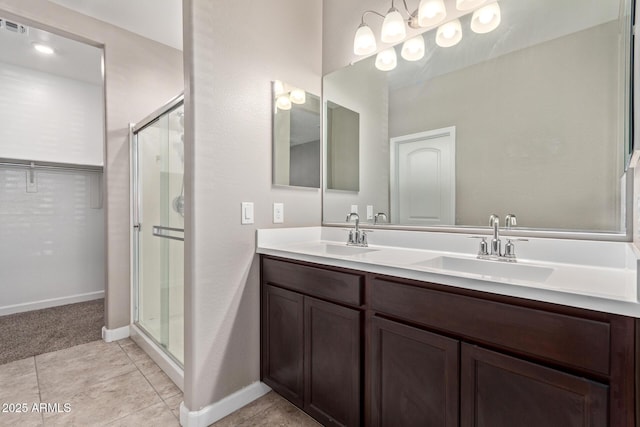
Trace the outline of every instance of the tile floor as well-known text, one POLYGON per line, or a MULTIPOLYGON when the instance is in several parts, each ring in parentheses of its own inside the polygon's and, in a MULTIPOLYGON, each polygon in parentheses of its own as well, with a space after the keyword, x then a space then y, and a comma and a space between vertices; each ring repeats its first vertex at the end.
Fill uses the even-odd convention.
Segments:
MULTIPOLYGON (((112 343, 97 341, 0 365, 0 426, 94 426, 152 427, 179 426, 179 406, 183 399, 181 391, 139 347, 130 338, 112 343)), ((280 426, 312 427, 320 425, 276 393, 271 392, 214 424, 215 427, 280 426)))

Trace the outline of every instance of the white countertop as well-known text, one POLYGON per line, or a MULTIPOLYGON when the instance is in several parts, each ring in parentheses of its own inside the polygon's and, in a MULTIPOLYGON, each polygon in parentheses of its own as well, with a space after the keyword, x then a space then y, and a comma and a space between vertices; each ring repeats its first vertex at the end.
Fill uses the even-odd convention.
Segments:
MULTIPOLYGON (((334 227, 306 227, 257 230, 257 253, 387 275, 524 298, 640 318, 640 304, 638 300, 637 266, 640 252, 630 243, 533 238, 526 242, 515 242, 518 259, 517 266, 497 261, 477 260, 475 255, 479 241, 466 234, 384 230, 376 230, 368 235, 369 247, 365 250, 345 246, 347 231, 334 227), (443 260, 471 266, 473 272, 447 268, 443 260), (519 272, 522 268, 534 272, 530 280, 528 275, 510 274, 511 270, 519 272)), ((502 238, 504 247, 507 238, 502 238)))

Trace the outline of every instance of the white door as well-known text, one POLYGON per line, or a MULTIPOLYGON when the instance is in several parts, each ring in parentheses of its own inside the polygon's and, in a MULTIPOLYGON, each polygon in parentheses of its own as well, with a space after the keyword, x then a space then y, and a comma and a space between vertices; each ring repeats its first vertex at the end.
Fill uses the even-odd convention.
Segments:
POLYGON ((390 221, 395 224, 428 226, 433 225, 455 225, 455 126, 393 138, 390 140, 391 162, 391 216, 390 221))

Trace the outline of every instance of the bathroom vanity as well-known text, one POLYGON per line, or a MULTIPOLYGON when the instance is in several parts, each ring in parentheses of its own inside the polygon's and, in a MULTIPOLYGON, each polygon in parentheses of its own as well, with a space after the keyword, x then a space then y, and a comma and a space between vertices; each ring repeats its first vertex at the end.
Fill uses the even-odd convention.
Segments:
MULTIPOLYGON (((578 426, 636 426, 636 333, 640 311, 638 305, 634 251, 624 243, 598 242, 552 242, 561 245, 617 245, 629 253, 627 263, 616 267, 560 263, 522 258, 520 265, 533 268, 536 274, 514 278, 450 270, 442 261, 427 263, 414 260, 463 257, 449 249, 470 240, 460 235, 445 236, 376 230, 378 242, 386 243, 400 235, 408 246, 372 245, 368 248, 351 248, 336 240, 345 230, 321 227, 304 229, 259 230, 258 251, 261 255, 262 335, 262 380, 324 425, 367 426, 397 425, 578 426), (584 279, 587 289, 554 289, 554 280, 564 281, 573 268, 576 280, 584 279), (601 280, 601 288, 614 288, 614 282, 621 286, 618 295, 599 293, 586 276, 601 280), (429 250, 428 246, 437 244, 450 250, 439 254, 429 250), (549 268, 552 272, 544 278, 535 268, 549 268)), ((547 243, 542 238, 522 254, 532 256, 547 243)), ((569 255, 580 259, 580 250, 569 255)))

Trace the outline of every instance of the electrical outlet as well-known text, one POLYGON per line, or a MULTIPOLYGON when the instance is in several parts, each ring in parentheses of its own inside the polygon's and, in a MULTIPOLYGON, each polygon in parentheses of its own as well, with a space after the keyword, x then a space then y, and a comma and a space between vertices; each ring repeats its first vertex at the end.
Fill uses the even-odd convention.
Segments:
POLYGON ((367 205, 367 216, 366 214, 367 220, 373 220, 374 215, 373 212, 373 205, 367 205))
POLYGON ((273 203, 273 223, 276 224, 284 223, 284 204, 282 203, 273 203))

